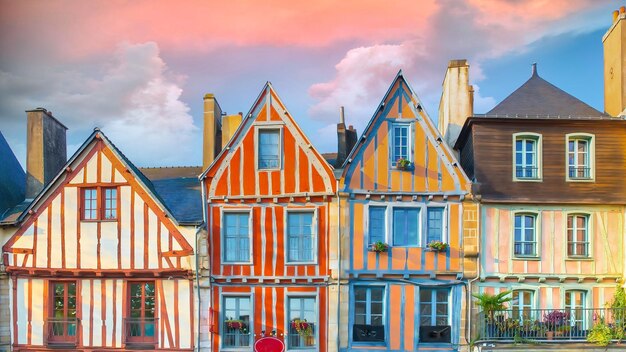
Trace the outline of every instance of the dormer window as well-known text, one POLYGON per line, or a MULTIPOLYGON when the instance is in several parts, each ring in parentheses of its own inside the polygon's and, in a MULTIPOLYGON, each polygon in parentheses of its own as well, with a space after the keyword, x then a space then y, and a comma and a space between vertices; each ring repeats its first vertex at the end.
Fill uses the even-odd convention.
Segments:
POLYGON ((514 135, 514 165, 513 179, 516 181, 537 181, 541 180, 541 135, 532 133, 520 133, 514 135))
POLYGON ((567 177, 568 181, 591 180, 594 178, 593 161, 593 136, 586 134, 573 134, 567 136, 567 177))
POLYGON ((279 169, 281 165, 280 129, 259 129, 258 134, 258 169, 263 170, 279 169))

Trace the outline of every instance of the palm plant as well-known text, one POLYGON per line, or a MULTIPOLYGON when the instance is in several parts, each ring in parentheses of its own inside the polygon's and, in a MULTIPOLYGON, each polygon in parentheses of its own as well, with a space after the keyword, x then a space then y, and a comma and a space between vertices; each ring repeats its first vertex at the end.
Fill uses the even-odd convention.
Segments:
POLYGON ((494 295, 487 293, 475 293, 471 295, 477 300, 476 304, 483 309, 482 310, 487 317, 490 322, 494 322, 494 312, 503 310, 507 307, 504 304, 512 300, 512 297, 505 297, 511 293, 510 291, 505 291, 498 294, 494 295))

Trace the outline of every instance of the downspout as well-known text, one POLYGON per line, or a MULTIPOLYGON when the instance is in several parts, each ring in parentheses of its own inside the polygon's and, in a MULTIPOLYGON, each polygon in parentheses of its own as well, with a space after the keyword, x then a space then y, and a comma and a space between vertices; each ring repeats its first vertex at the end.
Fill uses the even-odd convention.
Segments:
POLYGON ((337 335, 336 339, 337 347, 337 351, 341 350, 340 349, 340 333, 339 333, 341 310, 340 298, 341 292, 341 254, 341 211, 339 191, 339 181, 340 180, 336 179, 337 211, 337 252, 338 266, 337 289, 337 335))
POLYGON ((467 318, 466 339, 469 344, 472 338, 471 334, 472 308, 471 300, 472 296, 472 283, 480 278, 481 260, 481 251, 482 231, 480 223, 482 216, 482 207, 480 203, 481 202, 477 202, 478 207, 477 222, 477 233, 478 239, 477 244, 478 248, 477 265, 477 272, 476 277, 468 281, 467 290, 467 318))

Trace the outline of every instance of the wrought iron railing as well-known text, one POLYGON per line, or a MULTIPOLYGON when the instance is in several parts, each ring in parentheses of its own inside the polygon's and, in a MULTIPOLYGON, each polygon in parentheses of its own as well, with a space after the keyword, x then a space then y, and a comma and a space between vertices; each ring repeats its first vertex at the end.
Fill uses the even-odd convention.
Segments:
POLYGON ((77 318, 47 318, 47 340, 49 344, 57 344, 76 345, 78 336, 79 322, 77 318))
POLYGON ((145 344, 149 345, 157 343, 157 334, 158 318, 124 318, 125 336, 125 342, 128 344, 145 344))
POLYGON ((537 167, 527 166, 516 166, 516 178, 521 179, 537 179, 538 177, 538 169, 537 167))
POLYGON ((569 171, 568 171, 570 180, 571 179, 590 179, 591 177, 591 168, 589 167, 585 167, 569 166, 569 171))
POLYGON ((512 342, 533 341, 558 342, 569 341, 573 342, 580 341, 585 341, 591 329, 597 324, 604 324, 618 336, 622 336, 626 330, 626 309, 596 308, 546 309, 529 309, 528 308, 497 311, 487 315, 480 313, 477 320, 478 340, 512 342))

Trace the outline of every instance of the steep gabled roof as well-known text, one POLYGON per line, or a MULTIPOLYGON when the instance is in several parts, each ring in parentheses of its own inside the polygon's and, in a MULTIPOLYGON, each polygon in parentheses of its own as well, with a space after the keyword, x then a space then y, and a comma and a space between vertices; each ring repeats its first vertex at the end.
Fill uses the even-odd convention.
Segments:
POLYGON ((519 116, 523 117, 530 116, 592 117, 603 116, 604 114, 585 103, 548 82, 538 75, 535 64, 531 76, 525 83, 512 93, 486 114, 492 116, 499 115, 511 117, 519 116))
POLYGON ((25 196, 25 192, 26 178, 25 173, 4 137, 0 131, 0 220, 2 220, 12 208, 23 201, 25 196))

